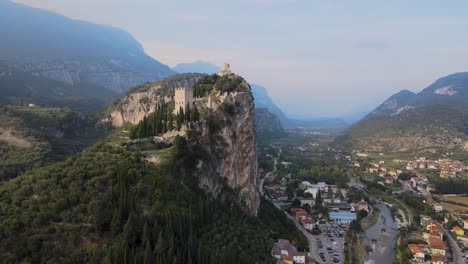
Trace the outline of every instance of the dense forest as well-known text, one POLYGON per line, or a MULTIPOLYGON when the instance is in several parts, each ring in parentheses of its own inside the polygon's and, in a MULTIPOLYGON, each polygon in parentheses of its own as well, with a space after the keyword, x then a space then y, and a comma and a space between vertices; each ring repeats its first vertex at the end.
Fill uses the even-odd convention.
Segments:
POLYGON ((198 188, 197 181, 190 172, 193 168, 196 153, 184 138, 177 137, 169 151, 170 155, 169 161, 158 166, 143 162, 141 153, 128 151, 123 148, 100 143, 64 161, 46 167, 33 170, 0 186, 0 254, 2 263, 16 263, 21 262, 46 263, 272 263, 270 251, 274 241, 280 237, 292 239, 300 249, 307 248, 307 241, 286 217, 267 201, 262 201, 259 217, 251 216, 244 212, 235 201, 227 196, 222 200, 212 200, 198 188))

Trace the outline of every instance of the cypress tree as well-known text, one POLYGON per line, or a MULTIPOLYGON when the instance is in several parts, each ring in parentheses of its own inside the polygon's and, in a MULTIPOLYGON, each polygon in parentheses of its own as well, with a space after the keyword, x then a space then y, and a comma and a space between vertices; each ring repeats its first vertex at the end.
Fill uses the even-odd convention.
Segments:
POLYGON ((148 240, 146 240, 146 247, 144 255, 144 264, 151 264, 155 263, 153 261, 154 257, 153 253, 151 249, 150 241, 148 240))

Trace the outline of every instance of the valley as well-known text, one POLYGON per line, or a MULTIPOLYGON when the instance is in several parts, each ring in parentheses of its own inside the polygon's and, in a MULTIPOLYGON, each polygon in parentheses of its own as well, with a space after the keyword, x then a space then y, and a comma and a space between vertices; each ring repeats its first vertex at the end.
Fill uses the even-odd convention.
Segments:
POLYGON ((463 72, 466 52, 461 48, 466 38, 461 32, 466 28, 464 9, 451 6, 426 8, 434 3, 385 3, 369 3, 298 1, 208 1, 179 3, 166 1, 127 2, 0 0, 0 233, 0 263, 183 264, 468 264, 468 72, 463 72))

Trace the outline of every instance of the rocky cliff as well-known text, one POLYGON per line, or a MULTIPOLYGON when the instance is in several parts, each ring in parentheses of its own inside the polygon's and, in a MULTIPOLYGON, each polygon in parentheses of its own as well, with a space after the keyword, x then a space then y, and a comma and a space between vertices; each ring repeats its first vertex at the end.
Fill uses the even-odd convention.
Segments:
MULTIPOLYGON (((249 84, 239 76, 232 74, 221 77, 216 77, 198 74, 183 74, 174 76, 159 82, 147 84, 130 90, 128 94, 116 105, 109 110, 104 120, 116 126, 121 126, 126 123, 135 125, 155 110, 156 105, 163 102, 169 105, 174 101, 174 87, 193 87, 197 91, 196 87, 203 87, 204 93, 194 98, 194 105, 200 113, 200 119, 189 129, 185 127, 177 134, 185 134, 189 142, 198 151, 196 168, 194 175, 199 181, 199 187, 212 194, 213 198, 235 195, 245 210, 254 215, 258 213, 259 199, 256 183, 257 160, 256 145, 256 131, 254 121, 255 110, 253 98, 249 84), (212 104, 208 107, 209 100, 212 104)), ((161 136, 171 136, 175 134, 169 132, 161 136)))
POLYGON ((187 88, 192 86, 205 75, 201 74, 180 74, 162 80, 157 82, 148 83, 131 89, 124 98, 115 105, 107 110, 108 114, 104 120, 116 127, 120 127, 126 124, 130 124, 134 125, 141 121, 146 116, 155 111, 155 108, 157 104, 163 101, 168 102, 172 101, 174 96, 174 88, 179 87, 183 87, 187 88))

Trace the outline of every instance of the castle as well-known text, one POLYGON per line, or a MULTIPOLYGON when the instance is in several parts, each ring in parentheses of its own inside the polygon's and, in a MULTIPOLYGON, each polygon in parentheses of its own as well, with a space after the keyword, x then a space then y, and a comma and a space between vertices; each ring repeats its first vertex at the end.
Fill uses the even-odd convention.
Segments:
POLYGON ((174 114, 178 114, 181 108, 182 108, 185 113, 187 105, 192 106, 193 104, 193 89, 190 87, 180 87, 175 89, 174 103, 175 102, 174 114))
POLYGON ((228 63, 224 63, 224 70, 216 74, 221 77, 225 75, 231 74, 230 64, 228 63))

